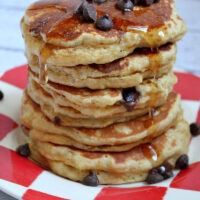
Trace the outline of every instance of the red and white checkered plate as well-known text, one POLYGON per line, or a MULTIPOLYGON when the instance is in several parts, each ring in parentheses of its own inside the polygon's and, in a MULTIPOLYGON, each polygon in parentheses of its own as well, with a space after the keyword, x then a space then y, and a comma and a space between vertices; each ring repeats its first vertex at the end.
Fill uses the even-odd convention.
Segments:
MULTIPOLYGON (((117 200, 180 200, 200 200, 200 136, 192 138, 189 155, 190 161, 190 166, 188 169, 181 171, 176 171, 174 177, 170 179, 154 185, 145 185, 144 183, 130 184, 119 186, 108 186, 88 187, 57 176, 43 169, 35 164, 31 161, 18 155, 15 151, 16 147, 25 142, 25 138, 19 126, 19 117, 22 93, 27 83, 27 66, 25 65, 13 69, 4 73, 0 79, 0 90, 2 90, 5 95, 3 101, 0 102, 0 189, 19 199, 30 200, 76 200, 108 200, 112 199, 117 200)), ((178 84, 175 86, 175 90, 182 95, 182 105, 184 109, 184 116, 189 123, 197 121, 200 122, 200 78, 189 73, 175 72, 179 80, 178 84)))

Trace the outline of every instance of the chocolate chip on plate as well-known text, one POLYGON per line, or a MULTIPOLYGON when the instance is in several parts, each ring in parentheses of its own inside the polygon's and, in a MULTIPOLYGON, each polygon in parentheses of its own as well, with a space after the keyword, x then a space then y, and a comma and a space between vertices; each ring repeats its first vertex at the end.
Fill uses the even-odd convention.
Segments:
POLYGON ((101 30, 106 31, 108 31, 112 29, 113 25, 112 21, 106 13, 105 15, 103 15, 99 18, 97 19, 96 23, 96 27, 101 30))
POLYGON ((122 103, 127 110, 128 111, 132 111, 137 102, 138 102, 140 94, 138 94, 140 93, 136 91, 135 87, 131 88, 127 88, 122 90, 122 93, 123 99, 122 103))
POLYGON ((27 144, 23 144, 25 145, 20 145, 16 150, 16 152, 20 155, 24 157, 29 157, 30 156, 30 152, 29 145, 27 144))
POLYGON ((180 170, 186 169, 189 165, 189 159, 187 155, 185 154, 184 154, 180 156, 176 162, 176 166, 174 166, 178 169, 182 169, 180 170))
POLYGON ((173 171, 172 173, 173 168, 168 162, 164 162, 162 165, 157 168, 158 173, 162 175, 164 178, 165 179, 167 179, 173 176, 173 171))
POLYGON ((89 22, 95 22, 97 19, 97 14, 96 9, 93 5, 89 4, 88 3, 85 7, 84 5, 83 12, 83 17, 84 21, 89 22))
POLYGON ((200 135, 200 124, 198 123, 194 123, 190 124, 190 131, 192 136, 195 136, 200 135))
POLYGON ((167 172, 163 175, 164 179, 166 179, 170 178, 174 176, 173 171, 169 171, 167 172))
POLYGON ((155 168, 150 171, 146 180, 147 183, 150 184, 157 183, 163 181, 165 179, 167 179, 173 176, 173 168, 168 162, 164 162, 161 166, 159 166, 156 168, 155 168))
POLYGON ((152 184, 160 182, 164 180, 164 177, 160 174, 157 172, 158 173, 152 172, 154 173, 150 172, 148 175, 147 180, 146 178, 146 182, 149 184, 152 184))
POLYGON ((104 3, 108 0, 93 0, 94 3, 98 3, 99 4, 104 3))
POLYGON ((4 96, 3 92, 0 90, 0 101, 3 100, 4 96))
POLYGON ((97 176, 95 172, 91 171, 89 175, 84 178, 82 183, 85 185, 90 186, 98 186, 99 185, 99 181, 97 176))
POLYGON ((61 121, 59 117, 55 116, 54 119, 54 121, 56 125, 60 125, 61 121))
POLYGON ((118 0, 118 2, 116 4, 117 7, 121 10, 125 12, 132 11, 133 9, 134 4, 133 3, 131 0, 118 0))

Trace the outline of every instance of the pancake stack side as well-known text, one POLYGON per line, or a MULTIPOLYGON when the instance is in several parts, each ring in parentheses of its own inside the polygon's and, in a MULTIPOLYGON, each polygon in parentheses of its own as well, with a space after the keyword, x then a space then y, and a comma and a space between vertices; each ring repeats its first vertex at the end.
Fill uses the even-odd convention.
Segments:
MULTIPOLYGON (((181 97, 172 90, 177 80, 173 72, 177 49, 176 42, 181 39, 187 30, 185 24, 175 10, 175 3, 171 0, 162 0, 147 4, 150 1, 139 1, 109 0, 105 1, 59 0, 48 1, 42 0, 32 4, 26 11, 21 21, 21 28, 26 48, 25 53, 28 63, 28 84, 23 95, 20 120, 29 139, 29 146, 32 159, 42 166, 65 178, 92 186, 100 184, 121 184, 146 181, 151 171, 167 163, 173 168, 181 155, 187 154, 190 138, 188 123, 184 120, 180 103, 181 97)), ((171 177, 167 175, 163 179, 171 177)))

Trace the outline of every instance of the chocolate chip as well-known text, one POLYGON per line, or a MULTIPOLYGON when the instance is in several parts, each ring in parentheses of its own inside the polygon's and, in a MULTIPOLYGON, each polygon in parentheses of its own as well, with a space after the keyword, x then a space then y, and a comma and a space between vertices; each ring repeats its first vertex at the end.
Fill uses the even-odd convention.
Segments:
POLYGON ((83 184, 89 186, 98 186, 99 185, 99 181, 97 176, 95 172, 91 171, 90 174, 83 179, 83 184))
POLYGON ((106 13, 105 15, 104 15, 97 19, 96 26, 97 28, 104 31, 108 31, 112 29, 113 25, 112 21, 106 13))
POLYGON ((167 162, 164 162, 162 165, 157 168, 158 173, 162 175, 164 178, 165 179, 167 179, 173 176, 173 172, 172 171, 173 167, 167 162))
POLYGON ((167 179, 173 176, 173 172, 172 171, 173 167, 167 162, 165 162, 160 166, 158 167, 153 169, 150 171, 146 181, 150 184, 159 182, 165 179, 167 179))
POLYGON ((27 144, 23 144, 25 145, 20 145, 16 150, 16 152, 20 155, 24 157, 29 157, 30 156, 30 152, 29 145, 27 144))
POLYGON ((174 176, 173 171, 169 171, 167 172, 163 175, 164 179, 166 179, 170 178, 174 176))
POLYGON ((133 7, 134 5, 131 0, 118 0, 118 2, 116 4, 117 7, 121 10, 126 12, 134 10, 133 9, 133 7))
POLYGON ((164 177, 158 173, 149 173, 147 178, 146 181, 148 184, 152 184, 160 182, 164 180, 164 177))
POLYGON ((4 96, 3 92, 0 90, 0 101, 3 100, 4 96))
POLYGON ((96 10, 94 6, 90 4, 87 4, 87 5, 83 7, 83 17, 84 21, 89 22, 95 22, 97 19, 97 14, 96 10))
POLYGON ((85 8, 86 6, 87 8, 88 2, 84 0, 82 4, 75 10, 75 13, 81 15, 82 16, 83 15, 83 11, 85 8))
POLYGON ((131 88, 127 88, 122 90, 122 93, 123 99, 122 103, 127 110, 128 111, 132 111, 134 107, 137 103, 139 99, 140 94, 138 94, 140 93, 136 91, 135 87, 131 88))
POLYGON ((158 173, 162 175, 162 177, 163 175, 165 179, 171 177, 170 175, 174 176, 173 175, 172 171, 173 167, 167 162, 164 162, 162 165, 157 168, 158 173))
POLYGON ((99 4, 104 3, 108 0, 93 0, 94 3, 98 3, 99 4))
POLYGON ((192 123, 191 125, 190 123, 190 131, 193 137, 194 136, 200 135, 200 124, 196 123, 192 123))
POLYGON ((59 117, 55 116, 54 119, 54 121, 56 125, 60 125, 61 121, 59 117))
POLYGON ((185 154, 184 154, 180 156, 176 162, 176 168, 178 169, 182 169, 182 170, 187 168, 189 166, 188 162, 189 164, 189 159, 187 155, 185 154))
POLYGON ((78 14, 83 17, 83 20, 87 22, 95 22, 97 19, 97 14, 96 10, 94 6, 90 4, 88 4, 88 2, 84 0, 82 4, 75 10, 75 13, 78 14))
POLYGON ((134 0, 134 2, 136 5, 149 6, 154 3, 155 0, 134 0))
POLYGON ((168 172, 172 170, 173 170, 173 169, 172 165, 167 162, 165 162, 161 165, 165 167, 165 171, 168 172))

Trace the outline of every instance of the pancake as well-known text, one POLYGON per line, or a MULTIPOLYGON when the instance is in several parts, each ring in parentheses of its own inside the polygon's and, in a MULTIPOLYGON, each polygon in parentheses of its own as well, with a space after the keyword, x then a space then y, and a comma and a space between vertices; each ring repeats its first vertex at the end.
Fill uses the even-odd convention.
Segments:
MULTIPOLYGON (((183 118, 180 100, 180 95, 173 92, 173 87, 177 80, 172 70, 176 57, 176 43, 187 31, 185 24, 175 10, 175 4, 173 0, 159 0, 148 6, 133 5, 133 11, 125 12, 115 6, 118 0, 108 0, 103 3, 87 2, 97 13, 97 20, 93 18, 93 23, 84 21, 87 13, 90 19, 90 13, 85 6, 80 10, 83 0, 40 0, 30 5, 21 21, 21 28, 25 44, 25 55, 28 61, 28 84, 23 95, 20 119, 24 132, 29 137, 29 146, 32 159, 42 166, 61 176, 72 180, 81 182, 92 172, 96 173, 100 184, 121 184, 142 181, 146 179, 150 170, 167 162, 174 167, 177 160, 181 155, 187 153, 190 140, 190 132, 188 124, 183 118), (112 28, 107 30, 100 29, 99 18, 105 14, 112 22, 112 28)), ((101 26, 106 25, 102 22, 101 26)))
MULTIPOLYGON (((57 83, 70 86, 82 88, 86 87, 92 89, 119 88, 126 88, 135 86, 141 84, 143 80, 155 77, 159 77, 167 73, 171 70, 173 65, 176 58, 176 44, 167 44, 159 48, 153 49, 143 48, 137 49, 130 55, 124 58, 119 59, 114 61, 110 63, 99 65, 95 64, 87 65, 81 65, 74 67, 65 66, 63 67, 59 66, 59 67, 48 65, 48 69, 47 72, 48 76, 48 80, 57 83)), ((34 72, 39 76, 40 70, 39 60, 37 56, 32 55, 28 60, 30 69, 34 72)))
POLYGON ((82 181, 84 176, 90 172, 88 171, 95 171, 100 182, 100 184, 119 184, 138 181, 144 181, 148 173, 151 169, 160 165, 165 161, 169 161, 173 166, 180 155, 187 153, 190 139, 190 135, 188 125, 184 120, 180 120, 176 125, 168 130, 163 134, 155 139, 150 143, 138 146, 126 152, 114 153, 98 153, 83 151, 70 147, 48 143, 30 139, 30 146, 32 158, 56 173, 64 177, 77 181, 82 181), (104 178, 104 175, 110 179, 104 178), (41 158, 44 158, 45 163, 41 158))
POLYGON ((102 4, 94 4, 97 10, 97 15, 100 16, 107 13, 113 22, 113 29, 107 32, 96 29, 94 23, 85 23, 76 15, 74 11, 82 2, 81 0, 64 0, 60 1, 56 0, 50 1, 40 1, 33 4, 27 9, 24 17, 22 20, 22 31, 24 36, 26 47, 26 54, 29 58, 33 54, 39 56, 43 63, 50 65, 61 66, 75 66, 81 64, 90 64, 94 63, 99 64, 105 64, 126 56, 131 53, 135 49, 139 47, 158 47, 169 42, 173 43, 181 39, 186 32, 186 28, 184 23, 175 10, 175 3, 171 0, 161 0, 157 3, 155 3, 148 7, 139 6, 135 6, 132 12, 126 12, 122 14, 121 10, 116 9, 116 1, 112 1, 110 0, 102 4))
POLYGON ((140 93, 138 101, 134 108, 131 112, 128 112, 123 103, 122 90, 120 89, 91 90, 87 89, 79 89, 72 87, 65 87, 65 86, 52 83, 51 82, 45 85, 40 85, 36 82, 39 82, 38 78, 34 74, 30 73, 29 77, 29 81, 27 91, 29 95, 35 102, 43 107, 42 105, 46 105, 49 107, 51 107, 54 112, 54 116, 59 114, 66 115, 73 118, 93 118, 114 117, 118 117, 133 116, 138 113, 139 108, 140 109, 157 107, 161 105, 166 101, 169 94, 173 89, 173 87, 177 79, 172 72, 157 79, 150 79, 145 81, 139 86, 135 87, 136 91, 140 93), (109 105, 112 103, 114 105, 109 105))
POLYGON ((126 146, 126 144, 137 143, 137 142, 142 143, 146 137, 148 141, 157 136, 161 134, 173 125, 181 112, 180 103, 180 96, 175 94, 176 93, 171 93, 168 98, 167 102, 162 106, 156 109, 152 116, 148 115, 143 116, 127 122, 121 123, 117 123, 109 126, 105 128, 98 129, 80 128, 66 127, 59 125, 57 125, 49 120, 41 111, 40 107, 29 99, 25 93, 22 105, 22 112, 20 118, 21 124, 31 130, 33 129, 41 132, 67 137, 78 143, 89 146, 100 146, 99 149, 106 150, 111 149, 111 146, 116 146, 112 150, 115 151, 130 148, 130 146, 126 146), (125 145, 121 149, 120 145, 125 145))
MULTIPOLYGON (((178 116, 182 114, 180 110, 176 115, 173 116, 177 118, 171 119, 168 115, 166 118, 159 121, 151 127, 149 127, 153 130, 147 130, 148 132, 147 136, 141 140, 132 143, 116 145, 112 145, 92 146, 86 145, 78 142, 74 140, 69 137, 63 135, 53 134, 45 132, 40 131, 35 129, 29 129, 28 134, 26 130, 25 134, 29 135, 33 140, 37 140, 43 142, 47 142, 52 143, 58 145, 65 145, 88 151, 103 152, 120 152, 127 151, 141 144, 151 142, 152 139, 159 136, 160 135, 171 127, 176 124, 177 120, 181 117, 178 116), (154 128, 154 133, 153 131, 154 128)), ((130 127, 126 128, 126 124, 124 124, 122 129, 120 130, 125 133, 130 127)), ((132 126, 132 132, 135 132, 133 131, 133 127, 132 126)), ((105 131, 107 131, 106 128, 105 131)), ((132 124, 134 123, 133 121, 132 124)), ((142 124, 136 125, 139 125, 138 126, 142 124)), ((104 131, 103 129, 102 132, 104 131)))

